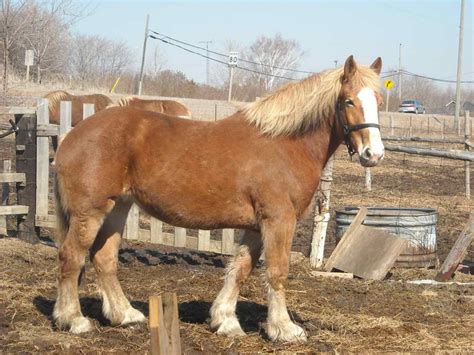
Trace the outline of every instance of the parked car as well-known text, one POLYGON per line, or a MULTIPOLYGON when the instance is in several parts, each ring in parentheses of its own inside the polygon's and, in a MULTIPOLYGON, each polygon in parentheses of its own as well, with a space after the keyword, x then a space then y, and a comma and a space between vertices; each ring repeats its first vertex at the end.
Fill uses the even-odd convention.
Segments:
POLYGON ((404 100, 400 106, 399 107, 398 112, 409 113, 421 114, 425 114, 426 110, 422 103, 416 100, 404 100))

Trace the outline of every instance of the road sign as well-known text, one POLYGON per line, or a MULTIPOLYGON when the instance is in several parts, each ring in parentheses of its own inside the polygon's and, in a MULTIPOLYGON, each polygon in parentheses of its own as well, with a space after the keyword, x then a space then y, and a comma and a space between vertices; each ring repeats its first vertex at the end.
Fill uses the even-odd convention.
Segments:
POLYGON ((30 66, 34 65, 34 54, 33 50, 26 50, 25 53, 25 66, 30 66))
POLYGON ((229 54, 228 65, 232 67, 236 67, 238 63, 238 52, 230 52, 229 54))
POLYGON ((390 80, 385 80, 384 82, 384 86, 388 89, 391 90, 389 89, 393 88, 394 84, 394 82, 390 80))

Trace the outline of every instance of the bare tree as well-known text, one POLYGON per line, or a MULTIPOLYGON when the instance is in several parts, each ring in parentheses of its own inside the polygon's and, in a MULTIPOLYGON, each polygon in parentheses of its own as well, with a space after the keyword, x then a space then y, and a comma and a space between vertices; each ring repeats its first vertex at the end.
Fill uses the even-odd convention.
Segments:
POLYGON ((81 81, 82 85, 89 83, 93 83, 97 84, 101 79, 109 81, 111 78, 115 79, 123 73, 130 66, 132 56, 130 50, 124 42, 109 40, 100 36, 79 35, 73 38, 73 47, 71 50, 70 62, 72 71, 81 81))
POLYGON ((158 44, 156 44, 153 53, 152 57, 149 59, 149 63, 146 67, 151 68, 147 71, 147 75, 151 76, 152 77, 156 77, 160 72, 164 70, 166 63, 165 55, 164 54, 161 48, 158 44))
POLYGON ((13 1, 15 0, 2 0, 0 10, 0 32, 2 44, 3 58, 3 73, 2 77, 3 83, 3 90, 6 95, 8 88, 8 82, 10 62, 10 51, 24 38, 25 34, 29 27, 32 17, 30 9, 33 4, 33 2, 29 0, 13 1))
POLYGON ((280 85, 282 81, 281 77, 294 78, 294 73, 285 69, 297 69, 300 60, 305 53, 302 51, 298 42, 294 40, 284 39, 281 34, 277 34, 272 38, 262 36, 258 37, 256 41, 249 47, 245 59, 254 63, 247 63, 251 69, 258 73, 251 73, 252 78, 258 82, 267 92, 280 85))

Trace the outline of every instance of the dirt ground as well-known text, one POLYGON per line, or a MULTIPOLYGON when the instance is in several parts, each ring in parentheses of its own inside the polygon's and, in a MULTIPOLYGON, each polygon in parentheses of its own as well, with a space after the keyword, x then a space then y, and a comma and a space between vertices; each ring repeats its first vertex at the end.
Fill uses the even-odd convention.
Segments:
MULTIPOLYGON (((272 343, 265 339, 264 324, 267 312, 263 278, 264 266, 260 265, 243 288, 238 304, 238 315, 247 337, 234 339, 220 337, 209 331, 207 320, 210 306, 221 286, 227 258, 219 255, 182 250, 152 244, 124 242, 120 255, 119 277, 125 292, 136 308, 148 314, 148 296, 166 291, 177 292, 181 323, 180 328, 184 353, 223 353, 290 352, 310 353, 322 351, 340 352, 383 351, 409 352, 454 350, 465 352, 474 351, 474 285, 419 286, 406 282, 415 279, 426 279, 434 276, 435 270, 417 269, 393 269, 387 280, 376 282, 371 281, 316 278, 312 276, 307 261, 291 267, 287 299, 292 318, 304 327, 310 337, 307 344, 272 343)), ((81 304, 84 314, 93 319, 96 329, 88 334, 77 336, 55 329, 51 316, 56 293, 57 249, 43 244, 32 246, 12 238, 0 238, 0 352, 58 352, 69 351, 74 353, 109 352, 148 352, 150 343, 146 324, 126 328, 109 326, 101 314, 101 302, 95 281, 95 274, 88 264, 85 282, 81 288, 81 304)), ((389 152, 381 166, 372 169, 373 191, 364 190, 364 170, 355 162, 350 161, 342 147, 336 156, 331 204, 331 216, 335 209, 350 206, 430 207, 436 209, 439 215, 437 230, 437 255, 442 262, 461 231, 474 204, 464 197, 464 166, 461 162, 419 157, 389 152)), ((299 224, 293 248, 308 255, 311 238, 311 222, 299 224)), ((0 159, 12 158, 12 140, 0 141, 0 159)), ((335 246, 333 221, 329 225, 326 258, 335 246)), ((474 276, 457 273, 454 281, 474 283, 474 276)), ((472 248, 469 258, 474 257, 472 248)))

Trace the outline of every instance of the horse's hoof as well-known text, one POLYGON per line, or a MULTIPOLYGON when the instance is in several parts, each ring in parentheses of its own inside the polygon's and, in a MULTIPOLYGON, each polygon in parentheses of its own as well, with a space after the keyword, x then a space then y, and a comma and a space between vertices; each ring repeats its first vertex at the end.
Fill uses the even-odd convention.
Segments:
POLYGON ((81 317, 74 318, 71 323, 70 330, 70 332, 74 334, 78 334, 88 332, 92 330, 92 325, 90 321, 90 320, 85 317, 81 316, 81 317))
POLYGON ((223 322, 217 327, 217 329, 216 333, 219 335, 223 335, 229 337, 237 337, 246 336, 245 332, 241 329, 241 327, 237 318, 225 318, 223 322))
POLYGON ((128 308, 121 323, 121 325, 125 325, 129 324, 142 322, 146 322, 146 317, 141 312, 136 309, 132 307, 128 308))
POLYGON ((303 343, 307 341, 306 333, 303 328, 291 322, 285 324, 267 324, 266 330, 267 334, 272 341, 278 341, 296 343, 303 343))

